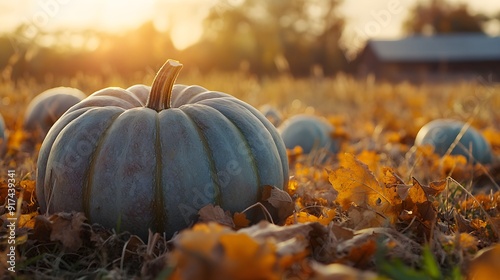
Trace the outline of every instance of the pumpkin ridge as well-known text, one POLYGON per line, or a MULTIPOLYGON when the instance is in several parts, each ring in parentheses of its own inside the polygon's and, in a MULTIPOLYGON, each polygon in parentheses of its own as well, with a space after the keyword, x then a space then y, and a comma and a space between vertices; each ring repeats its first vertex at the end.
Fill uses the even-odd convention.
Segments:
POLYGON ((241 100, 235 98, 230 100, 233 104, 238 106, 239 108, 243 108, 249 112, 259 120, 271 136, 275 144, 281 164, 281 170, 284 180, 283 184, 283 188, 286 189, 288 185, 288 173, 289 167, 287 158, 286 149, 283 142, 283 149, 280 149, 280 146, 278 145, 278 141, 282 141, 280 135, 272 130, 274 126, 264 117, 261 119, 258 114, 258 110, 252 107, 246 107, 250 105, 241 100))
MULTIPOLYGON (((254 154, 251 149, 250 145, 248 144, 248 140, 247 140, 239 126, 237 126, 235 122, 230 118, 228 117, 222 112, 214 108, 215 109, 219 112, 236 128, 239 133, 247 151, 248 151, 248 155, 250 159, 252 164, 250 164, 257 180, 257 185, 261 187, 261 177, 257 168, 256 169, 257 162, 254 154)), ((260 199, 260 195, 261 191, 258 191, 259 195, 258 199, 260 199)))
POLYGON ((163 189, 162 172, 162 151, 160 135, 160 127, 159 114, 156 114, 156 127, 155 150, 156 157, 155 178, 155 183, 153 187, 155 196, 152 202, 153 212, 153 218, 152 216, 153 224, 152 226, 155 231, 160 232, 165 232, 168 221, 168 214, 166 213, 163 189))
POLYGON ((133 107, 141 107, 142 103, 138 97, 133 93, 125 89, 118 87, 109 87, 97 91, 90 95, 93 97, 101 96, 104 97, 122 100, 128 103, 133 107))
POLYGON ((85 215, 89 220, 91 219, 90 214, 90 200, 92 189, 92 183, 89 181, 92 181, 95 166, 94 163, 95 159, 99 153, 104 142, 108 135, 108 132, 117 118, 125 112, 127 111, 125 110, 121 112, 114 115, 112 120, 110 121, 108 126, 103 130, 102 135, 98 140, 95 148, 91 155, 89 163, 89 167, 86 172, 86 176, 84 176, 85 180, 82 184, 83 188, 82 192, 83 196, 82 202, 83 206, 83 211, 85 215))
MULTIPOLYGON (((260 119, 258 115, 257 115, 248 107, 249 105, 240 100, 233 98, 228 98, 223 101, 227 103, 224 107, 231 108, 237 107, 239 110, 243 110, 251 116, 255 117, 264 127, 266 131, 276 144, 277 139, 273 134, 271 130, 267 127, 263 120, 260 119)), ((277 143, 276 146, 275 144, 276 150, 279 160, 279 167, 277 166, 279 170, 283 177, 283 188, 285 188, 288 183, 288 181, 285 175, 287 173, 288 167, 287 161, 284 162, 282 156, 280 152, 277 143)), ((210 106, 214 101, 214 99, 208 99, 206 100, 200 100, 204 103, 197 103, 198 105, 207 106, 215 109, 225 116, 223 112, 215 107, 210 106)), ((262 187, 262 179, 263 175, 257 170, 258 176, 257 176, 259 187, 262 187)), ((255 160, 255 162, 259 162, 258 161, 255 151, 254 153, 249 145, 249 152, 255 160)), ((233 123, 235 123, 231 117, 226 117, 233 123)), ((239 128, 239 126, 235 124, 236 127, 238 127, 239 131, 244 131, 239 128)), ((257 165, 253 165, 253 167, 257 168, 257 165)), ((223 102, 219 100, 218 103, 223 102)), ((261 193, 262 189, 258 192, 261 193)), ((228 112, 232 112, 229 109, 228 112)), ((244 139, 248 139, 245 136, 244 139)), ((269 123, 269 125, 273 125, 269 123)), ((248 141, 245 142, 248 143, 248 141)))
POLYGON ((261 179, 261 175, 257 167, 256 168, 257 162, 257 161, 254 154, 251 149, 250 145, 248 145, 248 142, 243 133, 241 129, 229 118, 221 112, 221 114, 233 124, 242 137, 246 149, 248 153, 249 154, 247 154, 250 159, 252 163, 251 165, 253 173, 255 174, 255 178, 257 179, 258 192, 257 193, 256 201, 260 201, 263 188, 262 187, 261 179))
POLYGON ((215 193, 215 199, 214 204, 222 207, 221 190, 221 185, 218 178, 217 173, 216 165, 215 165, 213 153, 209 146, 205 136, 199 126, 187 112, 183 110, 179 107, 181 112, 186 115, 187 119, 192 122, 193 126, 196 130, 199 136, 199 138, 203 144, 203 149, 206 153, 209 161, 210 171, 210 175, 214 184, 215 188, 214 187, 215 193))

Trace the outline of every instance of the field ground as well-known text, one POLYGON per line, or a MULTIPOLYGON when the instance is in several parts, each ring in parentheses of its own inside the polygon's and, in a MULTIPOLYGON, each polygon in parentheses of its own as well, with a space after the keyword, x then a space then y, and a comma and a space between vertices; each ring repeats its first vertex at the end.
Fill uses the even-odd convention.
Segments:
MULTIPOLYGON (((195 73, 180 75, 179 83, 198 84, 210 89, 229 93, 257 107, 266 104, 274 105, 286 117, 301 113, 317 114, 326 118, 337 128, 332 136, 338 138, 342 145, 338 156, 319 152, 312 155, 302 155, 299 150, 289 151, 291 176, 288 192, 293 199, 295 213, 286 220, 287 226, 274 227, 263 223, 260 236, 255 227, 243 226, 235 216, 233 227, 243 227, 238 231, 211 223, 182 232, 175 241, 169 241, 158 235, 151 235, 149 240, 142 240, 127 233, 114 233, 97 225, 89 225, 83 216, 77 213, 48 216, 38 214, 34 194, 37 148, 24 143, 27 136, 21 129, 22 117, 28 103, 34 96, 48 88, 61 85, 76 87, 89 94, 98 89, 110 86, 127 87, 135 83, 149 83, 155 73, 147 73, 128 80, 117 77, 106 78, 83 76, 59 81, 49 77, 44 83, 27 80, 13 82, 3 77, 0 84, 0 106, 9 134, 8 148, 0 164, 0 203, 6 205, 8 170, 15 169, 17 194, 21 194, 16 231, 16 269, 19 279, 46 278, 140 278, 171 277, 175 279, 217 276, 229 279, 372 279, 375 275, 395 279, 463 279, 474 276, 479 279, 498 269, 500 257, 500 216, 498 212, 500 172, 500 85, 488 83, 484 79, 450 84, 427 84, 421 85, 380 83, 371 79, 359 81, 340 75, 334 79, 323 77, 296 79, 286 76, 260 80, 241 73, 200 75, 195 73), (414 147, 413 142, 418 131, 426 122, 437 118, 452 118, 467 122, 482 132, 493 148, 495 159, 491 165, 472 165, 463 158, 451 156, 440 158, 425 147, 414 147), (349 182, 349 177, 378 185, 398 186, 399 196, 389 201, 389 207, 373 209, 351 206, 356 195, 342 190, 340 195, 333 186, 349 182), (476 253, 485 248, 490 250, 478 257, 476 253), (355 278, 334 278, 342 276, 355 278)), ((6 237, 1 239, 0 267, 6 266, 8 249, 6 237)), ((6 207, 0 208, 2 236, 9 233, 6 207)), ((7 270, 0 269, 0 275, 9 276, 7 270)))

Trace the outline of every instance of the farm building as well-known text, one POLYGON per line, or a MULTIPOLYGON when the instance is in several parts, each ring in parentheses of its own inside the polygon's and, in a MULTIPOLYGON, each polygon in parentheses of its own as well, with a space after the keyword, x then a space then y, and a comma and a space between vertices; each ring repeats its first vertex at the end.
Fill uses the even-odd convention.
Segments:
POLYGON ((493 81, 500 81, 500 37, 491 37, 481 34, 463 34, 431 36, 413 36, 398 40, 369 40, 357 58, 357 74, 362 78, 372 73, 378 80, 399 81, 407 80, 413 82, 449 81, 459 79, 489 79, 490 74, 493 81))

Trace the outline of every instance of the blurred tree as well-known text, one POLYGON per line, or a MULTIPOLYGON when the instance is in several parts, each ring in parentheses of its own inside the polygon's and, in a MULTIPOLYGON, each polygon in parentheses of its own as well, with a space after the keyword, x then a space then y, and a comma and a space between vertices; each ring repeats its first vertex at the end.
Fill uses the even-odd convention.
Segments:
POLYGON ((168 34, 159 32, 154 26, 152 22, 147 22, 135 29, 119 34, 110 34, 91 30, 75 31, 64 30, 48 32, 37 30, 32 34, 27 32, 27 26, 21 24, 14 33, 0 36, 0 75, 7 79, 16 79, 24 77, 32 77, 39 80, 52 76, 58 77, 73 76, 79 73, 84 73, 105 76, 112 76, 118 74, 124 77, 131 76, 140 71, 157 69, 168 58, 175 58, 178 54, 168 34))
POLYGON ((453 33, 466 32, 475 32, 484 33, 482 24, 485 19, 483 15, 474 15, 470 13, 467 4, 461 4, 457 6, 451 4, 443 0, 434 0, 424 3, 421 2, 411 9, 409 15, 403 25, 404 31, 409 34, 424 34, 428 35, 433 34, 453 33))
POLYGON ((221 0, 211 11, 205 22, 205 32, 202 40, 196 48, 210 49, 210 54, 205 64, 228 70, 238 69, 241 65, 248 65, 250 71, 260 74, 267 73, 285 72, 297 75, 309 75, 312 67, 320 66, 327 75, 345 68, 346 60, 338 44, 344 25, 344 19, 338 15, 337 8, 341 1, 337 0, 276 0, 272 1, 264 0, 243 0, 235 5, 235 1, 221 0))

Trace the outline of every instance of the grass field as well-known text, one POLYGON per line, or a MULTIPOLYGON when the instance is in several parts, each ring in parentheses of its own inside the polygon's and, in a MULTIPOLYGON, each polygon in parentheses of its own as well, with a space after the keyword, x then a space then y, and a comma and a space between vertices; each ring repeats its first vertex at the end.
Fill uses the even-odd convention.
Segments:
MULTIPOLYGON (((500 256, 500 216, 498 212, 499 193, 500 117, 500 86, 481 79, 445 84, 414 85, 407 83, 394 84, 379 82, 372 79, 357 80, 341 75, 335 78, 317 77, 297 79, 287 76, 259 79, 243 73, 215 74, 181 73, 177 83, 202 85, 206 88, 229 93, 256 107, 266 104, 276 107, 286 118, 301 113, 315 114, 326 118, 336 127, 333 136, 343 144, 338 155, 320 153, 305 156, 297 150, 289 152, 291 180, 287 191, 293 200, 294 213, 286 221, 287 225, 261 224, 265 233, 259 235, 254 227, 241 226, 234 217, 235 227, 244 227, 238 231, 211 223, 196 226, 179 234, 175 240, 167 240, 159 235, 151 235, 149 241, 89 224, 81 214, 70 213, 47 216, 37 213, 37 203, 34 194, 37 151, 39 146, 29 146, 25 141, 29 137, 21 128, 23 115, 30 100, 45 89, 57 86, 76 87, 88 94, 108 86, 128 87, 136 83, 150 83, 155 73, 144 73, 131 79, 82 76, 61 80, 50 78, 42 83, 29 80, 11 81, 5 77, 0 82, 0 112, 5 119, 9 137, 7 150, 0 162, 0 203, 7 206, 9 170, 15 170, 17 197, 21 196, 17 205, 16 246, 16 275, 0 268, 0 276, 22 279, 95 278, 196 279, 201 276, 211 279, 372 279, 377 276, 390 279, 488 279, 490 272, 498 271, 500 256), (418 131, 425 123, 438 118, 451 118, 467 122, 480 131, 492 146, 495 159, 491 165, 471 164, 459 156, 439 157, 426 147, 415 147, 413 142, 418 131), (349 179, 337 179, 341 172, 364 182, 395 186, 403 193, 394 203, 399 206, 375 210, 347 205, 338 201, 339 192, 333 187, 349 179), (327 156, 327 161, 314 160, 320 156, 327 156), (478 257, 478 251, 490 249, 478 257)), ((9 243, 6 237, 1 239, 0 267, 8 268, 9 243)), ((0 233, 6 236, 10 234, 7 207, 1 207, 0 233)), ((348 200, 355 195, 343 190, 348 200)))

